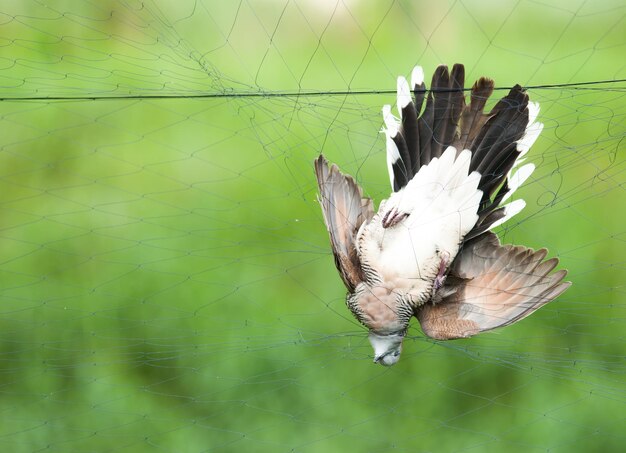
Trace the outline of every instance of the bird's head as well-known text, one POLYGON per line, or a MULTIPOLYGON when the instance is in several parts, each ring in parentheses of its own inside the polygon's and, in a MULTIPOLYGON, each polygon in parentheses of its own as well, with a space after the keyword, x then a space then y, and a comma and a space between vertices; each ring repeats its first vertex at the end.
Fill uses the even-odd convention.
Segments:
POLYGON ((371 330, 369 334, 369 340, 374 350, 374 362, 385 366, 389 366, 393 365, 399 361, 400 356, 402 349, 402 343, 404 336, 404 332, 399 332, 387 334, 380 334, 371 330))

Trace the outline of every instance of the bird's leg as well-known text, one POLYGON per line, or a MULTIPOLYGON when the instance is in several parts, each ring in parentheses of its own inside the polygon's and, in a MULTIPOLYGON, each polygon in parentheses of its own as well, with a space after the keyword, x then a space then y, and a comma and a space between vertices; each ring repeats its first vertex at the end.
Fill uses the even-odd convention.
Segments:
POLYGON ((450 263, 450 252, 444 251, 440 253, 441 262, 440 262, 437 275, 435 278, 433 285, 433 293, 437 291, 442 287, 446 277, 445 275, 447 268, 450 263))
POLYGON ((395 225, 401 221, 409 215, 408 213, 401 213, 395 207, 387 211, 384 216, 382 220, 382 224, 383 228, 387 228, 391 227, 395 225))

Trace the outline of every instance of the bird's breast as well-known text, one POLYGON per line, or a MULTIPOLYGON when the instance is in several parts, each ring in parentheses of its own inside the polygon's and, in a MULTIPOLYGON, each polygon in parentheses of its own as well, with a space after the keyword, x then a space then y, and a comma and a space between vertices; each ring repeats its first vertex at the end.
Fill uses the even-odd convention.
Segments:
POLYGON ((362 242, 361 255, 362 261, 377 272, 388 286, 394 281, 394 288, 399 285, 404 288, 412 286, 416 280, 430 281, 436 276, 440 261, 439 254, 442 250, 446 250, 452 256, 457 253, 458 245, 456 240, 446 240, 445 228, 438 225, 438 228, 409 228, 403 225, 398 225, 388 229, 372 227, 362 242))

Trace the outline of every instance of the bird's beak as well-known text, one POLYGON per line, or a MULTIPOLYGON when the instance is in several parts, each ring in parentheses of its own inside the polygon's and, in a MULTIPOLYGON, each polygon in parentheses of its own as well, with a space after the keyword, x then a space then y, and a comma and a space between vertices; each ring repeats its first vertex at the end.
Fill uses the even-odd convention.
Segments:
POLYGON ((375 357, 373 360, 374 363, 378 363, 384 356, 385 355, 382 355, 375 357))

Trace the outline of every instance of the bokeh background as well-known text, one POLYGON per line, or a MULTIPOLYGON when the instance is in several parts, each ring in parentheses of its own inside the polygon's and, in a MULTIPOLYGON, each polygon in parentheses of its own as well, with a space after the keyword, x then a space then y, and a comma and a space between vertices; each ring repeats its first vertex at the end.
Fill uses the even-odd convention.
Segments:
POLYGON ((625 451, 625 252, 625 7, 622 1, 380 1, 350 0, 132 1, 2 2, 0 13, 0 449, 13 452, 160 451, 176 452, 513 451, 528 452, 625 451), (344 289, 335 269, 318 203, 312 161, 321 152, 357 179, 377 202, 389 194, 379 108, 394 101, 395 78, 419 64, 430 74, 438 64, 465 63, 469 83, 483 74, 494 78, 499 89, 521 82, 540 105, 544 131, 527 158, 539 167, 519 194, 529 203, 523 213, 499 231, 504 241, 549 249, 570 272, 571 290, 520 324, 472 339, 446 342, 429 340, 413 325, 400 364, 388 370, 373 364, 366 334, 344 307, 344 289))

